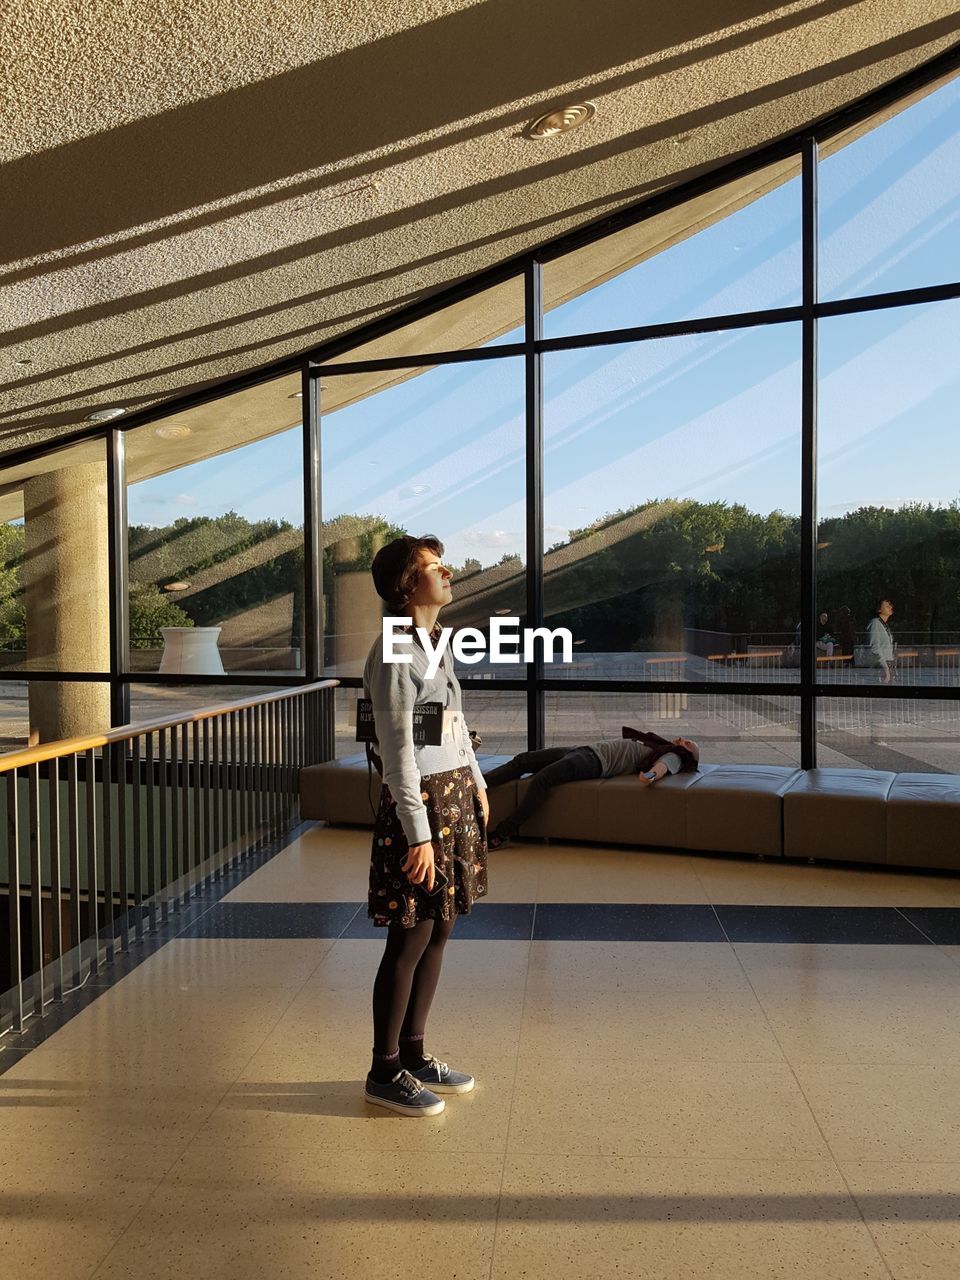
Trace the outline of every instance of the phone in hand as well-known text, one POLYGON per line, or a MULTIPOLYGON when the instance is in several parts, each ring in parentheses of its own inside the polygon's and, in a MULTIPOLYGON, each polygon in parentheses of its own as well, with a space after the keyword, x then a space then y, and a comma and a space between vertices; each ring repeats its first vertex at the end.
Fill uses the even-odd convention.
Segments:
POLYGON ((448 878, 440 869, 435 868, 434 884, 434 888, 431 890, 426 889, 425 884, 418 885, 427 896, 436 896, 448 886, 448 878))

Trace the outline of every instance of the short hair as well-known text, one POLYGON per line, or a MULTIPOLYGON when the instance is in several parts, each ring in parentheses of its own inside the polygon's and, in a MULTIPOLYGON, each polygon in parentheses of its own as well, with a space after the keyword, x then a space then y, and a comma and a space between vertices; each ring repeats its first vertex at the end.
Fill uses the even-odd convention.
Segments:
POLYGON ((392 613, 398 616, 407 615, 410 598, 415 594, 421 575, 420 550, 427 549, 442 557, 444 550, 443 544, 436 536, 427 534, 419 537, 404 534, 379 550, 374 558, 371 569, 377 593, 386 601, 392 613))

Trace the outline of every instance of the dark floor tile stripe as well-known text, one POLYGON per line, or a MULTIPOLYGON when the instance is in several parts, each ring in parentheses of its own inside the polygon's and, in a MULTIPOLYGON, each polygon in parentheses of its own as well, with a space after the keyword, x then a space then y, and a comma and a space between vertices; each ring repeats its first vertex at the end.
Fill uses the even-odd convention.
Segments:
POLYGON ((304 939, 340 937, 357 914, 360 905, 355 902, 311 902, 277 903, 222 902, 215 905, 193 924, 181 932, 180 938, 277 938, 304 939))
POLYGON ((900 913, 925 935, 934 945, 960 945, 960 909, 952 908, 900 908, 900 913))
POLYGON ((875 907, 831 907, 809 906, 793 907, 716 905, 715 910, 730 942, 837 944, 924 944, 929 940, 895 908, 875 907))
MULTIPOLYGON (((534 905, 525 903, 492 903, 478 902, 469 915, 461 915, 456 924, 453 937, 466 940, 529 940, 533 931, 534 905)), ((385 928, 375 926, 367 916, 365 905, 342 935, 346 938, 383 938, 385 928)))
POLYGON ((695 904, 538 904, 534 940, 607 941, 726 941, 712 906, 695 904))

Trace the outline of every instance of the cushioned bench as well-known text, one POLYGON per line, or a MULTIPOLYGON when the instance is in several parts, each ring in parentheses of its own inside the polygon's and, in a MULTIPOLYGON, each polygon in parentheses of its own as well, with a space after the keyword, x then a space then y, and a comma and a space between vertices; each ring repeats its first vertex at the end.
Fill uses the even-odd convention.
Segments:
MULTIPOLYGON (((960 870, 960 776, 832 768, 804 771, 787 766, 702 764, 698 772, 673 775, 648 788, 629 775, 569 783, 557 788, 523 829, 523 835, 662 847, 960 870)), ((303 768, 300 777, 301 816, 330 822, 372 825, 381 783, 374 770, 369 784, 365 757, 357 755, 303 768)), ((491 820, 493 825, 514 808, 530 784, 529 776, 490 790, 491 820)), ((485 772, 510 758, 505 756, 480 756, 485 772)))

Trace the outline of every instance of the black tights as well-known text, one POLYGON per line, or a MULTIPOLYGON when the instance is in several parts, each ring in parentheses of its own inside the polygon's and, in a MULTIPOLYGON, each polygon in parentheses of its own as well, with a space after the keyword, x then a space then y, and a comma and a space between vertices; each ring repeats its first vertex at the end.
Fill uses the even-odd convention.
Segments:
POLYGON ((448 920, 427 920, 408 928, 397 925, 388 926, 386 945, 373 987, 374 1067, 379 1059, 391 1059, 397 1054, 400 1040, 422 1036, 440 976, 444 947, 456 920, 455 914, 448 920))

